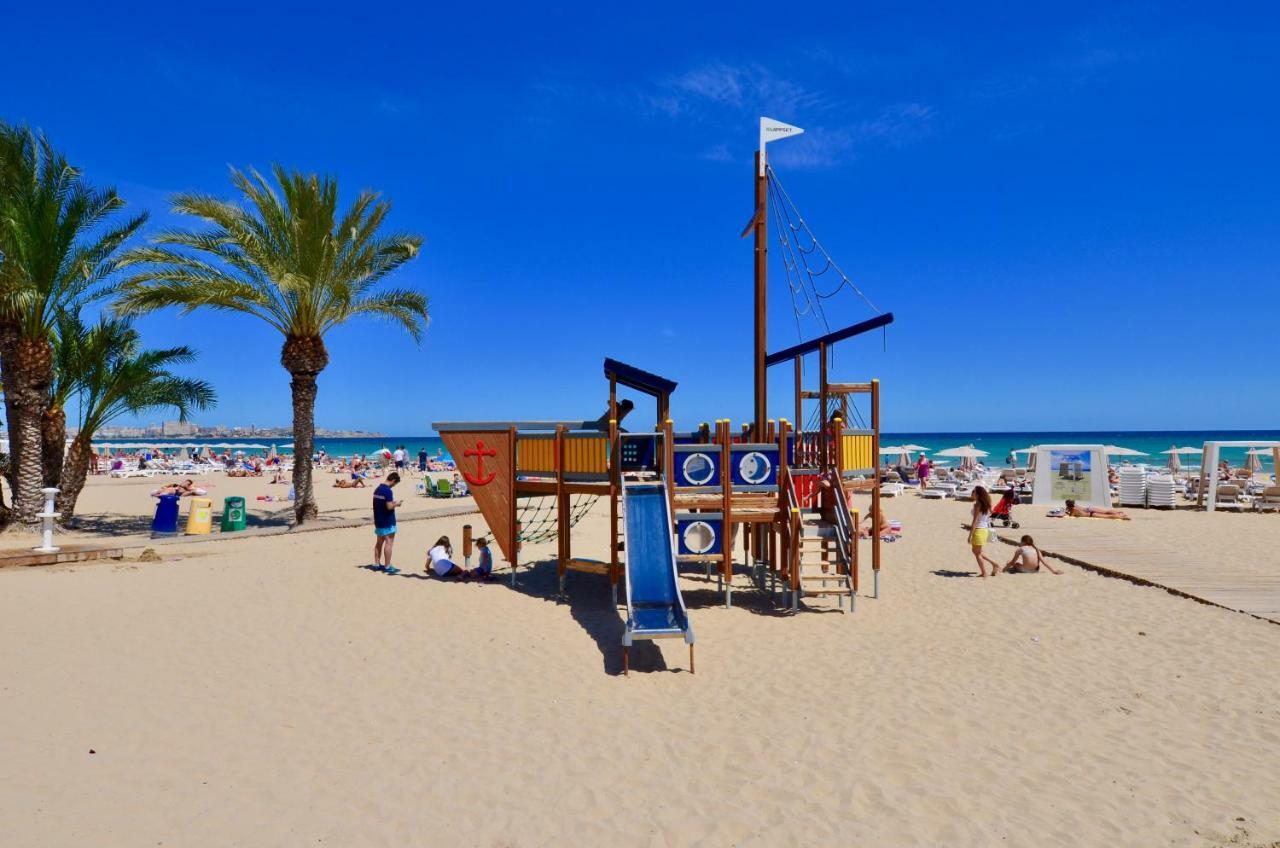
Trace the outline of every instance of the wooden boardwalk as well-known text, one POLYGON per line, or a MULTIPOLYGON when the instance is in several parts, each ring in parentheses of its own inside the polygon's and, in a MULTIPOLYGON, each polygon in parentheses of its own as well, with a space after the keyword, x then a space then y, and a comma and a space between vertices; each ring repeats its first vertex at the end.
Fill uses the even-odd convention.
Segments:
MULTIPOLYGON (((1246 567, 1233 568, 1230 562, 1219 561, 1209 562, 1171 544, 1136 540, 1118 532, 1105 532, 1106 522, 1077 520, 1056 522, 1052 527, 1037 526, 1033 531, 1037 544, 1045 554, 1075 565, 1140 584, 1157 586, 1184 596, 1280 623, 1280 564, 1268 574, 1246 567)), ((1019 532, 997 528, 998 537, 1007 544, 1016 545, 1019 532)), ((1123 525, 1116 521, 1116 529, 1123 525)))
POLYGON ((103 559, 117 560, 123 558, 123 547, 115 544, 95 544, 70 543, 59 545, 58 552, 46 553, 35 551, 30 546, 22 548, 0 550, 0 567, 47 565, 82 562, 103 559))

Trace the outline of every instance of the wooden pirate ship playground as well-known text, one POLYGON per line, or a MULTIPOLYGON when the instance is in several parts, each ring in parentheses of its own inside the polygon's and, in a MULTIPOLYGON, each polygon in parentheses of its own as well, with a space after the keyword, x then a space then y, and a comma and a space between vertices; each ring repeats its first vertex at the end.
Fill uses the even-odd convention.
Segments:
POLYGON ((847 288, 861 295, 811 233, 765 159, 766 144, 801 130, 763 118, 756 170, 756 209, 746 231, 755 237, 754 420, 735 431, 727 418, 691 431, 675 431, 670 411, 676 382, 614 359, 603 360, 609 388, 609 408, 599 420, 442 422, 433 423, 458 466, 516 580, 523 543, 554 540, 560 591, 565 592, 570 571, 607 575, 617 605, 620 586, 625 590, 624 671, 635 639, 682 638, 688 643, 693 670, 694 635, 678 584, 681 573, 715 582, 727 607, 738 589, 765 593, 781 607, 796 611, 826 602, 852 613, 868 559, 874 597, 879 597, 881 566, 879 452, 880 386, 876 378, 847 382, 830 379, 831 352, 839 342, 888 326, 894 317, 887 312, 772 353, 767 352, 766 312, 768 220, 774 219, 794 309, 826 323, 822 302, 847 288), (602 497, 608 500, 610 523, 607 550, 583 553, 575 548, 572 528, 602 497), (794 371, 793 420, 767 418, 767 369, 788 364, 794 371), (631 401, 619 399, 620 390, 653 397, 657 416, 651 431, 626 433, 621 426, 631 401), (859 545, 860 510, 852 506, 854 492, 869 493, 870 534, 859 545), (816 385, 805 388, 806 361, 816 361, 816 385), (829 273, 838 285, 824 292, 818 282, 829 273))

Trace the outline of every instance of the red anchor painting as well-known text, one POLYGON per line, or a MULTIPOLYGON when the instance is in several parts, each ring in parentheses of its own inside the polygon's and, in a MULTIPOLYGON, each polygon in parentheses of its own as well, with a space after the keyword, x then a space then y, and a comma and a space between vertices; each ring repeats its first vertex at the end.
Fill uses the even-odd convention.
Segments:
POLYGON ((497 453, 493 448, 487 448, 482 440, 477 440, 475 448, 463 452, 464 457, 476 457, 476 471, 475 476, 463 470, 463 477, 470 484, 476 486, 483 486, 493 481, 494 477, 493 473, 485 474, 484 457, 496 457, 497 453))

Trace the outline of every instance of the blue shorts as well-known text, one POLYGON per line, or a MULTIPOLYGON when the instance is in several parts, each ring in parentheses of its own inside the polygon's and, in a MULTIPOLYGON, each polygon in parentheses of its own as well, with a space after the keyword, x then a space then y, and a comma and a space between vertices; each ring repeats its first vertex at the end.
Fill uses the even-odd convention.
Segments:
POLYGON ((381 537, 394 535, 397 531, 396 525, 391 525, 390 527, 382 528, 375 528, 375 536, 381 537))

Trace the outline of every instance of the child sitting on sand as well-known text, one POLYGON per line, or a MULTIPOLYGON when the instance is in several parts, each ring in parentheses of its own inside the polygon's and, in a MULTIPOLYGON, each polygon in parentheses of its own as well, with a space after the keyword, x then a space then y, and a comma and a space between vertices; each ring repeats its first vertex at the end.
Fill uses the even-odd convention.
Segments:
POLYGON ((437 540, 435 545, 428 550, 424 570, 434 571, 437 576, 442 578, 451 577, 460 577, 466 575, 466 571, 451 561, 452 553, 451 543, 447 536, 442 536, 437 540))
POLYGON ((493 561, 492 554, 489 548, 487 538, 481 536, 475 543, 478 550, 479 561, 477 567, 471 571, 471 576, 481 579, 487 580, 493 569, 493 561))
POLYGON ((1063 573, 1055 569, 1046 561, 1030 535, 1023 535, 1020 540, 1020 544, 1008 564, 1002 570, 1007 573, 1036 573, 1042 565, 1052 573, 1058 575, 1063 573))

